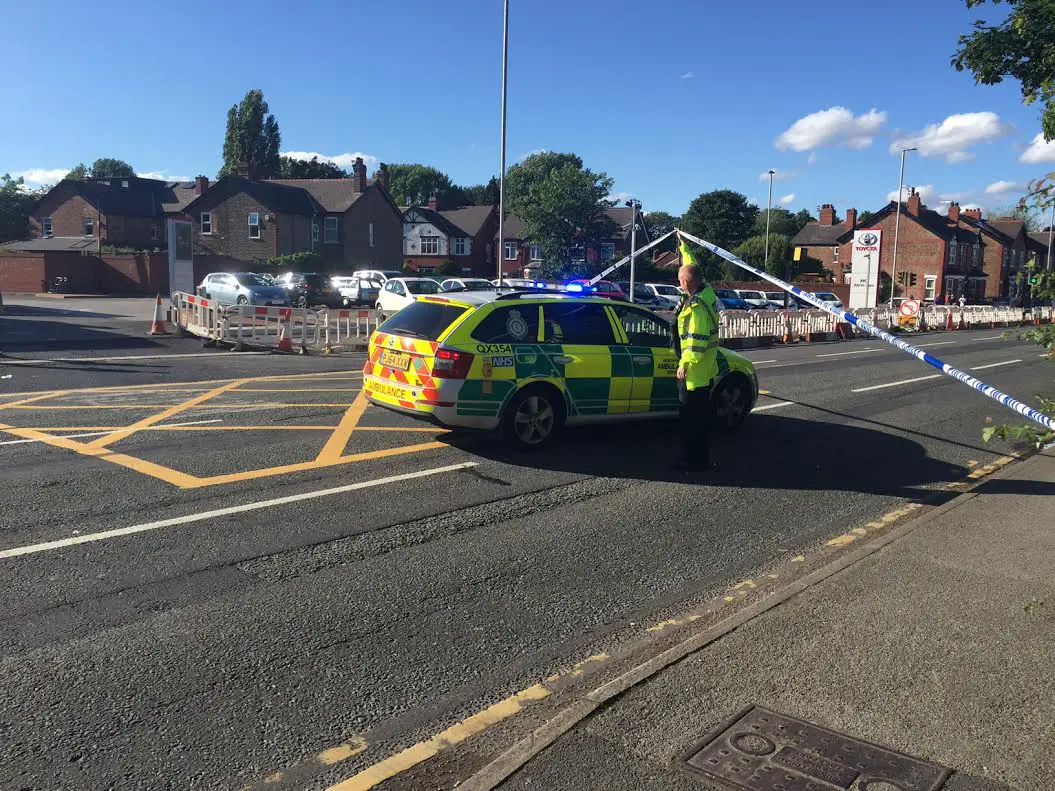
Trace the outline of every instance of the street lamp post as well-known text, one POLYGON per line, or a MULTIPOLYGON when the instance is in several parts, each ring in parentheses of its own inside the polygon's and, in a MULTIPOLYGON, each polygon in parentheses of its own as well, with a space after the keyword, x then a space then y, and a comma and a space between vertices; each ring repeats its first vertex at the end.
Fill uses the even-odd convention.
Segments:
POLYGON ((501 102, 501 138, 499 204, 497 255, 497 271, 498 285, 502 286, 505 247, 504 236, 504 178, 506 170, 507 82, 509 14, 509 0, 504 0, 503 48, 501 102))
POLYGON ((899 180, 899 188, 897 194, 897 206, 895 224, 895 232, 893 256, 891 276, 891 289, 889 303, 890 308, 894 308, 894 300, 896 288, 896 270, 898 250, 899 232, 899 225, 901 209, 901 203, 904 181, 905 154, 909 151, 916 151, 918 148, 901 148, 901 160, 899 180))
POLYGON ((634 302, 635 280, 636 271, 635 267, 636 245, 636 235, 638 214, 640 207, 640 202, 636 199, 631 198, 624 204, 632 209, 631 234, 630 269, 630 291, 629 298, 630 302, 634 302))
MULTIPOLYGON (((771 168, 768 172, 769 178, 769 187, 767 207, 764 264, 763 270, 769 272, 768 264, 770 229, 772 202, 773 182, 775 171, 771 168)), ((787 297, 785 300, 785 307, 787 307, 787 297)))
POLYGON ((1051 218, 1049 222, 1049 233, 1047 257, 1045 267, 1047 271, 1051 271, 1052 267, 1052 250, 1053 234, 1055 234, 1055 199, 1053 199, 1051 215, 1051 218))

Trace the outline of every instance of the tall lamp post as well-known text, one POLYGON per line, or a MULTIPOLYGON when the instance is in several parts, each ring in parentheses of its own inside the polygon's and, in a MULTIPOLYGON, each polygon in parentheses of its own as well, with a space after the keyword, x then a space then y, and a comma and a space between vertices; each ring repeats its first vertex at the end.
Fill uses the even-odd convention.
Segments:
POLYGON ((897 207, 896 212, 894 245, 891 278, 891 289, 889 303, 889 307, 893 309, 896 287, 896 270, 898 250, 899 232, 899 225, 901 209, 901 204, 904 180, 905 157, 907 152, 919 150, 916 148, 903 148, 901 150, 901 160, 899 182, 899 188, 897 194, 897 207))
POLYGON ((632 208, 631 233, 630 268, 630 291, 629 298, 631 302, 635 301, 634 293, 635 291, 635 279, 636 233, 640 203, 637 199, 631 198, 625 202, 625 206, 632 208))
MULTIPOLYGON (((769 271, 768 264, 770 229, 772 203, 773 183, 775 171, 771 168, 768 172, 769 178, 769 187, 767 208, 766 221, 765 251, 764 258, 764 265, 763 269, 767 272, 769 271)), ((787 307, 787 299, 785 299, 785 307, 787 307)))
POLYGON ((1048 245, 1046 264, 1045 267, 1047 271, 1052 271, 1052 250, 1053 234, 1055 234, 1055 199, 1053 199, 1051 215, 1051 218, 1049 222, 1048 245))
POLYGON ((505 253, 504 228, 504 178, 506 170, 507 80, 508 51, 509 13, 509 0, 504 0, 503 46, 501 102, 501 126, 499 207, 497 257, 497 271, 498 285, 502 286, 503 276, 503 268, 505 253))

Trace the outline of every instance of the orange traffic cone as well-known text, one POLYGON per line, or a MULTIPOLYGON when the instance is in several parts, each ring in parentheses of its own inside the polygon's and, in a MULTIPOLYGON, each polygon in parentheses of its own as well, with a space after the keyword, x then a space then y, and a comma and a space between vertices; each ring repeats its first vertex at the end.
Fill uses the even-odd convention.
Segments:
POLYGON ((281 352, 293 352, 293 345, 289 325, 291 318, 291 308, 285 308, 280 310, 279 315, 277 350, 281 352))
POLYGON ((161 335, 166 335, 170 334, 167 329, 166 323, 163 315, 160 296, 158 294, 156 301, 154 315, 149 334, 154 336, 161 335))
POLYGON ((954 329, 953 324, 952 316, 952 312, 951 308, 946 310, 946 317, 945 330, 950 331, 954 329))

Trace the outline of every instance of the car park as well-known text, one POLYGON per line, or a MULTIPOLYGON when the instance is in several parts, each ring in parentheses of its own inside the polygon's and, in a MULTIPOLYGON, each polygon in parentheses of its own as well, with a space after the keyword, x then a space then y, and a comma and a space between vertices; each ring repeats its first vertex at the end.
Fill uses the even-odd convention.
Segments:
POLYGON ((769 310, 773 309, 770 302, 762 291, 741 289, 735 289, 737 295, 742 299, 753 309, 769 310))
MULTIPOLYGON (((497 431, 513 445, 526 449, 544 446, 568 426, 678 414, 677 361, 671 347, 671 324, 649 310, 623 301, 570 294, 523 292, 425 294, 386 321, 372 334, 363 374, 366 399, 377 406, 448 427, 497 431)), ((733 429, 742 424, 758 398, 758 382, 752 363, 732 350, 718 348, 719 377, 712 388, 716 424, 733 429)))
POLYGON ((504 288, 524 289, 525 288, 536 288, 536 281, 531 279, 519 278, 503 278, 501 281, 497 280, 491 280, 492 284, 504 288))
POLYGON ((569 293, 578 294, 585 294, 612 299, 626 300, 627 296, 618 285, 610 281, 603 280, 593 283, 586 279, 575 279, 567 282, 563 288, 569 293))
POLYGON ((404 277, 404 273, 397 270, 386 270, 367 269, 363 270, 357 270, 352 273, 352 277, 357 277, 361 279, 366 279, 379 281, 382 285, 389 279, 404 277))
POLYGON ((732 310, 749 310, 753 307, 741 298, 734 289, 714 289, 716 295, 720 301, 723 309, 732 310))
POLYGON ((283 306, 288 304, 288 295, 285 289, 269 283, 258 274, 247 272, 218 272, 207 274, 196 290, 199 296, 225 304, 255 305, 262 306, 272 305, 283 306))
POLYGON ((338 289, 341 297, 341 306, 350 307, 361 305, 375 305, 382 287, 381 281, 364 278, 353 277, 351 278, 342 278, 347 284, 338 289))
MULTIPOLYGON (((840 310, 844 310, 843 302, 833 293, 829 292, 814 292, 812 295, 827 306, 840 310)), ((808 307, 812 308, 816 306, 810 305, 808 307)))
MULTIPOLYGON (((650 308, 654 310, 670 310, 671 308, 667 300, 660 297, 642 284, 635 282, 633 290, 633 302, 650 308)), ((617 284, 623 293, 629 295, 631 290, 629 282, 624 282, 620 281, 617 284)))
POLYGON ((412 277, 391 278, 384 283, 379 293, 375 306, 378 313, 378 320, 382 321, 392 316, 415 301, 419 295, 434 295, 440 293, 440 286, 436 281, 430 278, 412 277))
POLYGON ((669 284, 655 283, 644 283, 644 287, 648 289, 658 296, 667 301, 672 309, 677 307, 685 293, 677 286, 669 284))
POLYGON ((327 307, 338 307, 341 302, 341 295, 328 276, 318 273, 300 273, 288 272, 276 278, 276 285, 285 288, 291 304, 303 308, 313 307, 319 305, 323 305, 327 307))
POLYGON ((440 286, 443 291, 493 291, 498 288, 492 282, 482 278, 449 278, 441 281, 440 286))

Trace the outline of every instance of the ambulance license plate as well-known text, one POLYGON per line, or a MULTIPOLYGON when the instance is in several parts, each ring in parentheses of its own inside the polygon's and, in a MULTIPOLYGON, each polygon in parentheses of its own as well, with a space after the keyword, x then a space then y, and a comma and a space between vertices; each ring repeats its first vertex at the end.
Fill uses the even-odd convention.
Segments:
POLYGON ((383 366, 404 371, 408 371, 411 363, 411 356, 401 353, 387 350, 382 352, 381 359, 381 363, 383 366))

